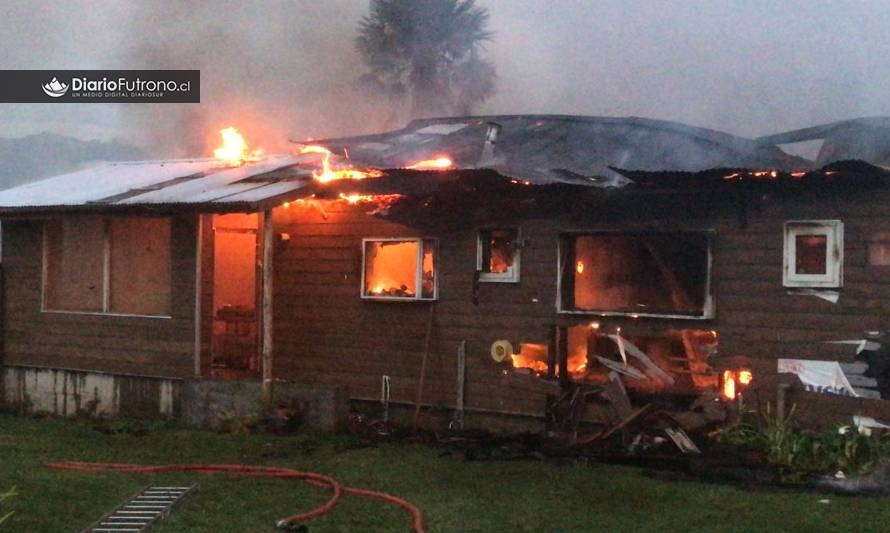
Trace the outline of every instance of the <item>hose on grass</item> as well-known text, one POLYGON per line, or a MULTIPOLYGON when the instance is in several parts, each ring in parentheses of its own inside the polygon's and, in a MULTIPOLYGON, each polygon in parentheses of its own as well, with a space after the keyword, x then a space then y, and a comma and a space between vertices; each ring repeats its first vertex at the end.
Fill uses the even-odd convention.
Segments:
POLYGON ((141 473, 192 472, 204 474, 227 473, 248 476, 301 479, 311 484, 330 488, 331 496, 325 503, 311 510, 283 518, 276 523, 277 527, 284 528, 327 514, 337 505, 343 494, 347 493, 380 500, 408 510, 412 518, 412 528, 417 533, 424 533, 423 515, 419 508, 406 500, 387 493, 373 490, 343 486, 331 477, 316 473, 296 470, 288 468, 229 464, 188 464, 148 465, 65 461, 44 464, 46 468, 54 470, 93 472, 111 471, 126 473, 141 473))

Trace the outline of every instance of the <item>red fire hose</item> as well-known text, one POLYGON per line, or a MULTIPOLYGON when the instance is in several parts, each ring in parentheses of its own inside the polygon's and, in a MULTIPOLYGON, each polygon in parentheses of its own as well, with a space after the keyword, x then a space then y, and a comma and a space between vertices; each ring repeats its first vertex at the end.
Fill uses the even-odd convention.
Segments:
POLYGON ((404 499, 382 492, 358 488, 342 486, 335 480, 325 475, 286 468, 229 464, 195 464, 147 465, 104 463, 93 463, 67 461, 44 464, 46 468, 57 470, 84 471, 88 472, 107 471, 130 473, 193 472, 204 474, 229 473, 250 476, 288 478, 302 479, 312 484, 329 487, 332 492, 330 499, 322 505, 309 511, 292 515, 278 521, 277 526, 281 528, 291 524, 303 522, 328 513, 336 506, 344 492, 381 500, 405 509, 412 515, 412 528, 417 533, 424 533, 423 515, 419 508, 404 499))

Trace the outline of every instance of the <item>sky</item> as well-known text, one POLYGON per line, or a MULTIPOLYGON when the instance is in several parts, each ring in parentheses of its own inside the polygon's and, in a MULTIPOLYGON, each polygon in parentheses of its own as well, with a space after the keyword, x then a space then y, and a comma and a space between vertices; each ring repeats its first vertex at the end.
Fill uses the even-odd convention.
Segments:
MULTIPOLYGON (((862 0, 619 0, 478 0, 478 5, 489 10, 493 39, 484 50, 498 71, 498 93, 478 108, 480 114, 540 113, 646 117, 677 121, 746 136, 757 136, 862 116, 890 115, 890 2, 862 0)), ((0 104, 1 136, 13 137, 48 131, 88 140, 120 139, 168 156, 205 155, 218 128, 234 124, 274 150, 288 140, 347 135, 401 127, 400 120, 356 91, 354 81, 364 72, 354 47, 357 24, 369 6, 365 0, 296 0, 288 2, 199 3, 5 0, 0 8, 0 69, 88 69, 201 68, 202 104, 0 104)))

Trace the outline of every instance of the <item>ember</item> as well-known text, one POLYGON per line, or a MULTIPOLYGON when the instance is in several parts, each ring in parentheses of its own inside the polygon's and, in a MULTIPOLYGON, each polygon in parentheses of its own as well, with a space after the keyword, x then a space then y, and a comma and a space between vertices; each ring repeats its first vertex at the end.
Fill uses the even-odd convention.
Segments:
POLYGON ((421 170, 440 170, 452 168, 455 165, 450 157, 443 156, 433 159, 420 161, 414 164, 404 167, 408 169, 421 170))
POLYGON ((222 138, 222 146, 214 150, 214 157, 230 166, 240 166, 246 162, 259 160, 262 154, 262 150, 258 150, 248 151, 248 146, 243 136, 233 126, 220 131, 222 138))

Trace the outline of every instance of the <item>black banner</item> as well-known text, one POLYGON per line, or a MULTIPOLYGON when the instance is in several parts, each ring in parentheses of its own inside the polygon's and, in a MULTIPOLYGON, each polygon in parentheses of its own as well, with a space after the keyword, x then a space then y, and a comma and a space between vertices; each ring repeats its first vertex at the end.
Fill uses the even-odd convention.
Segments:
POLYGON ((98 103, 102 102, 161 103, 200 103, 200 70, 0 70, 0 103, 98 103))

